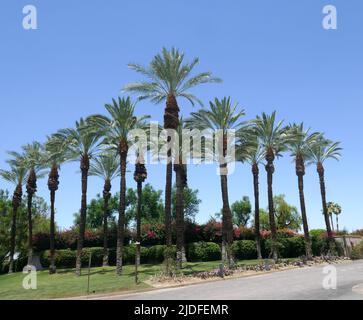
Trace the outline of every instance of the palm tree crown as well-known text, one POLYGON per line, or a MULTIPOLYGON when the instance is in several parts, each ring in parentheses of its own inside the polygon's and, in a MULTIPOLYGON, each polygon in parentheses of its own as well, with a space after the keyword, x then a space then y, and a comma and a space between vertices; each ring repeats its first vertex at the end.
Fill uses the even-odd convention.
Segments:
POLYGON ((103 135, 103 132, 94 128, 91 124, 88 118, 84 119, 82 118, 75 123, 75 128, 70 128, 62 129, 53 135, 53 138, 48 147, 53 149, 58 148, 66 148, 65 157, 70 160, 78 160, 83 157, 85 157, 89 159, 93 157, 97 154, 99 149, 100 141, 103 135))
POLYGON ((96 115, 90 116, 90 122, 97 128, 104 132, 106 136, 106 140, 102 143, 108 146, 109 148, 119 150, 121 141, 128 142, 131 137, 129 135, 130 131, 136 129, 147 129, 147 124, 146 120, 150 118, 150 116, 146 115, 139 117, 135 116, 135 111, 136 103, 132 102, 131 97, 121 98, 116 99, 112 99, 112 104, 106 104, 105 107, 111 117, 96 115))
POLYGON ((201 84, 213 82, 222 82, 219 78, 213 77, 211 72, 206 72, 200 73, 194 76, 191 76, 192 71, 199 62, 199 58, 194 58, 191 63, 184 63, 184 54, 175 48, 168 50, 163 47, 162 53, 155 56, 148 67, 133 63, 128 64, 129 68, 145 76, 149 80, 129 84, 124 87, 124 91, 137 93, 140 94, 139 99, 149 99, 155 103, 159 103, 167 99, 167 95, 185 97, 193 106, 196 102, 202 106, 202 102, 194 95, 188 91, 192 88, 201 84))
POLYGON ((120 171, 118 155, 114 152, 109 151, 100 155, 91 162, 89 174, 92 176, 96 176, 106 181, 112 181, 120 175, 120 171))
POLYGON ((283 120, 276 122, 276 110, 270 115, 265 114, 267 113, 262 113, 262 116, 257 116, 254 122, 255 126, 254 129, 258 138, 262 148, 266 150, 266 154, 272 151, 275 156, 279 157, 283 151, 285 151, 287 147, 287 143, 289 140, 288 129, 285 127, 283 127, 283 120))
MULTIPOLYGON (((26 178, 28 169, 26 167, 24 162, 24 158, 20 155, 19 155, 15 158, 7 161, 10 167, 9 170, 6 170, 0 169, 0 176, 5 180, 15 185, 16 186, 21 185, 21 186, 25 184, 26 182, 26 178)), ((14 154, 13 152, 10 153, 14 154)))
POLYGON ((318 137, 319 133, 315 132, 310 134, 310 128, 306 129, 304 127, 304 123, 298 124, 292 124, 288 126, 288 130, 290 137, 289 142, 287 146, 291 153, 291 156, 295 158, 301 157, 305 160, 308 160, 310 147, 311 147, 318 137))
POLYGON ((321 133, 315 140, 313 144, 309 147, 308 151, 309 157, 309 164, 316 164, 320 163, 322 164, 328 159, 333 159, 338 161, 341 156, 341 152, 342 148, 340 146, 340 142, 334 142, 325 138, 321 133))

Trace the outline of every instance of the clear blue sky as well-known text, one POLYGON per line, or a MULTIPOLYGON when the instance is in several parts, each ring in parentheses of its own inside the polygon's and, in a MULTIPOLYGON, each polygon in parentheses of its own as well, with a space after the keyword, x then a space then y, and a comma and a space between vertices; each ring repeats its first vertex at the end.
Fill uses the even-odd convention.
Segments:
MULTIPOLYGON (((22 144, 36 140, 44 141, 45 136, 60 128, 72 126, 79 117, 103 111, 103 105, 119 94, 123 85, 140 78, 125 67, 128 62, 147 63, 164 46, 175 46, 186 52, 186 58, 200 57, 199 71, 210 70, 224 80, 223 84, 202 86, 195 93, 205 102, 215 97, 229 95, 246 109, 248 119, 263 111, 270 112, 276 109, 279 117, 289 122, 302 121, 315 130, 324 131, 329 138, 342 141, 345 157, 339 162, 330 161, 326 163, 327 199, 342 204, 341 226, 350 229, 363 228, 363 215, 361 206, 363 173, 361 166, 362 151, 363 81, 363 46, 362 1, 314 0, 217 1, 209 0, 188 1, 150 0, 136 1, 4 0, 0 6, 0 108, 1 112, 0 167, 5 167, 6 150, 18 150, 22 144), (22 7, 27 4, 34 4, 38 10, 38 30, 25 31, 22 27, 22 7), (321 23, 323 18, 322 9, 325 4, 334 4, 338 11, 338 30, 323 30, 321 23)), ((57 223, 63 227, 70 226, 80 203, 80 181, 77 164, 67 164, 62 168, 60 189, 57 195, 57 223)), ((202 200, 198 221, 203 222, 220 209, 221 201, 218 177, 213 166, 189 168, 189 186, 199 189, 202 200)), ((274 188, 276 194, 284 193, 288 201, 298 206, 297 182, 291 159, 287 155, 276 164, 274 188)), ((323 227, 318 179, 315 168, 309 167, 306 176, 306 194, 309 223, 312 228, 323 227)), ((230 198, 232 202, 246 195, 252 197, 252 179, 249 167, 238 165, 236 172, 230 178, 230 198)), ((164 165, 149 166, 149 182, 161 190, 164 186, 164 165)), ((164 106, 141 102, 138 106, 139 114, 150 114, 156 120, 161 120, 164 106)), ((89 198, 101 191, 102 183, 98 178, 90 178, 89 198)), ((267 207, 265 173, 261 167, 261 205, 267 207)), ((45 179, 39 182, 39 195, 49 199, 45 179)), ((184 117, 193 109, 185 101, 179 101, 184 117)), ((132 175, 128 172, 128 185, 134 186, 132 175)), ((8 184, 0 181, 0 188, 10 188, 8 184)), ((117 191, 117 181, 112 191, 117 191)))

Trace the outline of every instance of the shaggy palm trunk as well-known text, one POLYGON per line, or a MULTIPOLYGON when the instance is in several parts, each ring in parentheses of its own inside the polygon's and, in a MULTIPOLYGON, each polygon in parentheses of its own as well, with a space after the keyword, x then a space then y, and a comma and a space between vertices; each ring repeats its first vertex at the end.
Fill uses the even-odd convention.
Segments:
POLYGON ((271 235, 272 245, 271 252, 272 258, 276 261, 278 257, 277 248, 277 233, 276 228, 274 208, 273 193, 273 182, 274 164, 273 164, 275 157, 273 149, 269 149, 266 154, 266 159, 267 163, 265 167, 267 173, 268 193, 268 200, 269 218, 269 222, 271 231, 271 235))
POLYGON ((256 245, 257 255, 258 259, 262 259, 261 245, 260 224, 259 200, 259 171, 258 164, 254 163, 252 166, 253 179, 254 189, 255 209, 255 216, 254 221, 255 233, 256 245))
POLYGON ((166 107, 164 113, 164 127, 168 132, 168 144, 166 174, 165 199, 165 228, 166 242, 167 248, 165 256, 166 264, 166 273, 170 273, 170 260, 172 259, 171 252, 172 241, 171 218, 171 204, 172 182, 173 161, 172 160, 172 149, 174 146, 175 131, 177 130, 179 123, 179 108, 175 97, 172 93, 167 96, 166 107))
POLYGON ((59 177, 57 164, 53 164, 51 170, 49 174, 48 183, 48 187, 50 191, 51 212, 50 223, 50 260, 49 273, 53 275, 56 271, 55 260, 55 195, 59 185, 59 177))
POLYGON ((87 209, 87 197, 88 177, 89 165, 90 165, 89 161, 89 157, 86 155, 82 157, 80 166, 82 177, 82 190, 81 207, 80 218, 79 229, 79 233, 77 245, 76 271, 76 275, 79 276, 81 275, 82 262, 81 262, 84 239, 86 223, 87 209))
POLYGON ((136 246, 135 267, 135 282, 138 283, 138 270, 140 265, 141 259, 141 216, 142 196, 142 182, 138 180, 137 185, 137 192, 138 198, 137 209, 137 213, 136 217, 137 223, 136 246))
POLYGON ((103 195, 104 203, 103 224, 103 267, 107 267, 109 265, 108 252, 108 221, 109 201, 109 200, 111 196, 110 190, 111 192, 111 183, 109 179, 106 179, 104 185, 103 195))
POLYGON ((326 196, 325 180, 324 175, 324 168, 321 162, 318 162, 317 166, 317 170, 319 177, 321 194, 322 202, 323 213, 325 221, 327 232, 330 249, 331 250, 333 250, 335 246, 334 245, 334 241, 332 232, 329 220, 329 216, 327 207, 326 196))
POLYGON ((27 264, 32 266, 33 254, 33 243, 32 241, 33 233, 32 208, 32 201, 33 197, 37 190, 37 183, 36 185, 37 179, 36 174, 34 168, 31 168, 27 182, 27 186, 26 187, 28 196, 27 203, 27 207, 28 229, 28 260, 27 264))
POLYGON ((11 230, 10 247, 9 268, 9 273, 13 273, 14 271, 14 257, 16 242, 16 230, 17 212, 19 207, 21 203, 22 195, 22 186, 20 183, 16 188, 13 195, 12 206, 13 211, 12 220, 11 230))
POLYGON ((305 166, 304 161, 302 155, 298 155, 296 158, 296 174, 298 178, 298 185, 300 204, 302 218, 304 234, 305 245, 306 257, 308 260, 312 260, 312 256, 311 241, 309 233, 308 223, 305 204, 304 189, 303 178, 305 174, 305 166))
POLYGON ((141 222, 142 200, 142 184, 147 177, 147 172, 141 156, 135 166, 134 179, 137 183, 137 190, 138 200, 137 205, 136 222, 137 224, 136 229, 136 242, 135 263, 135 282, 138 283, 138 267, 140 266, 141 258, 141 222))
POLYGON ((127 161, 128 145, 126 140, 121 140, 119 145, 120 159, 121 178, 120 183, 120 193, 119 214, 117 234, 117 243, 116 266, 116 271, 117 275, 122 276, 123 260, 123 247, 124 243, 125 223, 126 194, 126 165, 127 161))
POLYGON ((177 260, 177 265, 178 269, 182 269, 183 258, 184 236, 184 207, 183 198, 184 188, 186 184, 186 179, 185 166, 180 162, 174 165, 174 170, 176 174, 176 238, 177 260))
POLYGON ((232 267, 234 262, 233 259, 232 250, 231 246, 233 242, 233 229, 232 216, 229 204, 228 191, 228 183, 227 176, 225 172, 227 164, 220 166, 220 172, 221 188, 223 205, 222 212, 222 250, 223 260, 226 261, 229 267, 232 267))

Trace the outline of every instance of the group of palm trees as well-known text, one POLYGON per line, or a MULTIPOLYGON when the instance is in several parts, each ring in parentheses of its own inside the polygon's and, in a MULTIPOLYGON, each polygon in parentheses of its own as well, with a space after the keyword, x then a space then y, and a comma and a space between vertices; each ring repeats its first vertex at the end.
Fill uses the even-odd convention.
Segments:
MULTIPOLYGON (((210 107, 191 113, 190 117, 184 120, 180 116, 177 98, 183 97, 193 105, 203 103, 188 90, 204 83, 217 83, 222 81, 209 72, 205 72, 192 76, 192 71, 199 61, 195 59, 190 63, 184 63, 184 54, 174 48, 170 50, 163 48, 162 52, 154 57, 149 66, 145 67, 137 64, 129 64, 130 68, 143 76, 145 80, 126 85, 122 91, 137 94, 137 101, 147 99, 154 103, 166 102, 163 127, 166 131, 167 153, 165 196, 166 270, 170 271, 172 260, 172 221, 171 206, 172 176, 174 170, 176 177, 176 266, 182 268, 184 240, 184 221, 183 190, 187 184, 187 165, 180 159, 175 159, 173 150, 175 133, 181 134, 183 128, 211 129, 222 132, 219 156, 216 160, 219 165, 222 199, 222 248, 223 258, 229 266, 233 265, 231 246, 233 239, 233 226, 228 194, 228 161, 225 161, 229 144, 233 143, 236 151, 236 160, 249 163, 252 170, 255 201, 255 215, 254 224, 258 257, 262 259, 259 220, 259 165, 264 162, 267 174, 269 215, 272 243, 271 257, 278 259, 277 240, 273 198, 273 187, 274 162, 284 151, 289 151, 295 160, 307 257, 311 259, 312 253, 304 199, 303 178, 305 174, 305 165, 312 162, 316 165, 320 181, 323 214, 325 219, 328 238, 332 246, 334 242, 330 224, 325 192, 324 169, 324 161, 330 158, 337 159, 341 156, 339 143, 328 140, 320 133, 311 133, 301 124, 283 125, 283 121, 277 121, 275 111, 270 116, 264 113, 253 120, 243 121, 244 110, 239 110, 238 104, 233 104, 230 98, 216 99, 210 102, 210 107), (229 130, 235 130, 236 134, 234 141, 228 139, 229 130)), ((92 175, 101 177, 104 182, 103 194, 104 204, 104 254, 103 265, 108 265, 107 229, 108 203, 113 180, 120 175, 120 191, 116 259, 116 273, 121 276, 125 225, 125 212, 126 174, 127 160, 130 155, 130 132, 135 129, 148 130, 148 116, 137 117, 135 111, 136 103, 129 97, 115 99, 105 106, 108 115, 92 115, 75 123, 75 128, 62 129, 48 137, 44 145, 37 142, 24 146, 22 152, 9 152, 11 158, 8 162, 10 169, 0 171, 1 177, 15 184, 13 199, 13 213, 10 248, 10 265, 9 272, 13 272, 13 260, 15 249, 16 218, 22 195, 22 186, 26 184, 28 219, 28 264, 32 263, 33 256, 32 233, 32 199, 37 190, 37 179, 42 178, 48 170, 48 185, 50 193, 51 213, 50 236, 50 273, 56 272, 55 259, 55 197, 59 184, 59 167, 67 161, 78 161, 81 169, 82 192, 76 265, 76 274, 81 275, 81 260, 87 216, 87 191, 88 177, 92 175)), ((141 220, 141 209, 142 185, 147 177, 147 173, 143 153, 137 152, 134 177, 137 184, 138 198, 136 248, 136 269, 140 262, 141 220)))

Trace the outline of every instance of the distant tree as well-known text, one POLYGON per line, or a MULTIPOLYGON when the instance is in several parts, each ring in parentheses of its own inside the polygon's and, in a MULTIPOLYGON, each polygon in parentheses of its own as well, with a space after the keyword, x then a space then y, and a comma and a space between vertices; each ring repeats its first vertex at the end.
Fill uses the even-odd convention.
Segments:
POLYGON ((249 198, 250 197, 244 196, 242 200, 234 202, 231 206, 231 208, 233 219, 233 223, 239 226, 243 226, 246 227, 250 219, 252 210, 251 209, 251 204, 249 198))
MULTIPOLYGON (((277 229, 290 229, 296 231, 300 231, 302 221, 297 208, 287 203, 284 195, 278 195, 274 197, 274 209, 276 224, 277 229)), ((270 230, 269 218, 269 214, 266 210, 260 209, 260 222, 261 230, 270 230)))
MULTIPOLYGON (((202 201, 198 196, 199 190, 197 189, 192 189, 188 187, 185 187, 183 191, 183 196, 184 214, 184 218, 189 221, 194 222, 196 214, 199 212, 199 206, 202 201)), ((175 220, 176 214, 176 190, 175 185, 172 190, 172 211, 173 217, 175 220)))
POLYGON ((277 228, 282 229, 287 228, 298 232, 301 228, 302 220, 297 208, 287 203, 285 199, 285 195, 278 195, 274 197, 274 206, 275 216, 277 223, 277 228))

